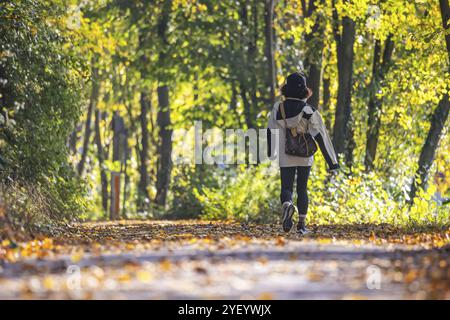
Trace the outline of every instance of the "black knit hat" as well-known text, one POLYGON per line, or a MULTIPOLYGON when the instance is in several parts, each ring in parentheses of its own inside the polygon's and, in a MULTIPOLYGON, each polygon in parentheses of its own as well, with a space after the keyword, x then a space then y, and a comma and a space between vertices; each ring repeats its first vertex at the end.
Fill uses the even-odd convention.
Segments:
POLYGON ((301 72, 297 72, 290 74, 286 79, 286 83, 282 86, 281 90, 282 94, 286 97, 291 97, 298 98, 302 99, 307 97, 308 95, 308 90, 306 82, 306 76, 301 72))

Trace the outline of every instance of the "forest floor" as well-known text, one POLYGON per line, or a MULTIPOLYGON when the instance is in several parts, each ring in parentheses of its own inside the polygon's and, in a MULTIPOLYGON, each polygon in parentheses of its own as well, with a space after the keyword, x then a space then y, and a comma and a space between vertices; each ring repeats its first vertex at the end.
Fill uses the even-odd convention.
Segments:
POLYGON ((282 233, 278 225, 264 225, 184 220, 180 221, 137 221, 95 222, 72 225, 49 238, 42 237, 33 241, 17 243, 5 240, 0 245, 0 299, 166 299, 209 299, 213 298, 254 299, 439 299, 450 299, 450 229, 437 229, 410 230, 387 225, 330 225, 312 226, 312 233, 306 237, 282 233))

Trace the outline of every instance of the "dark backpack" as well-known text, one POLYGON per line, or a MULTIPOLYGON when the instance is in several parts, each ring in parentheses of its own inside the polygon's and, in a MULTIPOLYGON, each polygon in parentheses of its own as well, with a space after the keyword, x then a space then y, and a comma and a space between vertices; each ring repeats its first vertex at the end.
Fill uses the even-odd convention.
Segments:
MULTIPOLYGON (((296 127, 290 128, 287 125, 286 116, 284 108, 284 102, 280 102, 280 108, 281 114, 285 124, 286 132, 285 153, 289 155, 301 157, 309 157, 315 154, 317 150, 317 144, 309 133, 298 133, 296 127)), ((303 109, 301 113, 303 115, 303 109)))

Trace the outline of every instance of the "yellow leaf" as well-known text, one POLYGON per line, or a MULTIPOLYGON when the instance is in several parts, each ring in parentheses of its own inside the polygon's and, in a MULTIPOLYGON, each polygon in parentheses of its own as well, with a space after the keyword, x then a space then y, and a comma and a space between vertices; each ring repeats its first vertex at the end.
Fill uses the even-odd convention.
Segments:
POLYGON ((7 247, 11 244, 10 240, 6 239, 7 240, 3 240, 1 244, 1 246, 6 247, 7 247))
POLYGON ((47 249, 48 250, 53 248, 53 240, 49 238, 45 238, 42 242, 42 247, 43 249, 47 249))
POLYGON ((78 263, 83 258, 84 252, 83 250, 78 250, 73 253, 72 253, 71 257, 71 261, 74 263, 78 263))
POLYGON ((131 278, 129 274, 125 273, 121 273, 123 274, 120 274, 117 278, 118 281, 122 282, 126 282, 130 281, 131 278))
POLYGON ((138 280, 145 283, 150 282, 153 278, 150 272, 142 270, 140 271, 138 271, 136 276, 138 280))
POLYGON ((273 294, 268 292, 263 292, 263 294, 262 292, 258 298, 260 300, 273 300, 273 294))
POLYGON ((43 285, 46 289, 50 290, 54 288, 54 284, 55 284, 52 278, 50 277, 45 277, 42 283, 43 285))
POLYGON ((169 271, 171 269, 172 265, 170 261, 168 260, 162 260, 160 264, 161 268, 165 271, 169 271))

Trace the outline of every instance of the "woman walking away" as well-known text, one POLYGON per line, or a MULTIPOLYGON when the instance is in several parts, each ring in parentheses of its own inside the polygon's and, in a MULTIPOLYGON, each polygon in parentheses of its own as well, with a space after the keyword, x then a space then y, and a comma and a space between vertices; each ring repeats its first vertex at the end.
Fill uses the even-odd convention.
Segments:
POLYGON ((313 93, 306 85, 306 76, 302 73, 297 72, 288 76, 285 85, 280 89, 283 97, 282 101, 276 102, 270 115, 268 126, 268 152, 270 157, 274 156, 278 158, 280 168, 281 186, 282 225, 285 232, 289 232, 293 226, 293 217, 295 212, 299 213, 297 228, 298 234, 306 234, 308 231, 305 223, 308 207, 307 183, 314 158, 313 154, 317 149, 318 145, 326 161, 330 171, 338 170, 339 166, 333 146, 321 116, 317 110, 306 102, 313 93), (296 176, 297 207, 292 203, 294 181, 296 176))

